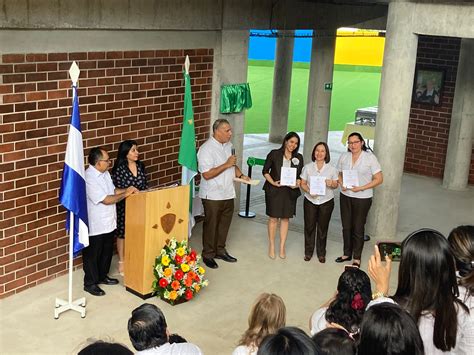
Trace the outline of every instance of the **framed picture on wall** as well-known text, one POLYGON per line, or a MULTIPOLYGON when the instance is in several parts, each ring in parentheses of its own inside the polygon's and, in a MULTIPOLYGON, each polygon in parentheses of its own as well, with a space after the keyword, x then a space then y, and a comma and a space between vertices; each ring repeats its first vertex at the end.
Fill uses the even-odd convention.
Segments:
POLYGON ((413 95, 413 101, 417 103, 427 104, 432 105, 440 105, 441 101, 444 83, 445 69, 421 67, 416 69, 415 75, 415 79, 413 95))

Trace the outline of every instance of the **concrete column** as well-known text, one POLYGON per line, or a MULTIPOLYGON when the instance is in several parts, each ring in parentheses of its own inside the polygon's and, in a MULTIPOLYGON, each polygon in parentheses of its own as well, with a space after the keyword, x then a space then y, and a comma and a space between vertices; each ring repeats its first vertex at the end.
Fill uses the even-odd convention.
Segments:
POLYGON ((472 58, 474 58, 474 39, 462 39, 459 60, 451 120, 447 154, 446 159, 443 182, 443 187, 453 190, 463 190, 467 189, 468 179, 471 161, 474 118, 474 70, 472 66, 472 58))
POLYGON ((373 204, 369 216, 367 232, 377 239, 382 239, 396 236, 399 202, 405 154, 412 91, 415 67, 418 38, 412 31, 412 23, 415 19, 414 4, 406 2, 391 2, 388 9, 387 34, 385 45, 377 120, 375 132, 375 153, 381 165, 384 176, 384 181, 382 185, 375 189, 373 204))
MULTIPOLYGON (((247 30, 222 30, 216 41, 214 56, 213 79, 213 91, 211 113, 210 131, 212 134, 212 123, 219 118, 226 118, 230 123, 233 130, 232 142, 235 148, 238 159, 237 164, 246 173, 246 169, 245 162, 242 162, 243 150, 245 111, 239 113, 229 114, 220 114, 220 89, 222 84, 235 84, 247 82, 249 33, 247 30)), ((237 196, 235 205, 237 210, 240 204, 240 189, 236 188, 236 192, 237 196)))
POLYGON ((314 146, 317 142, 322 141, 327 142, 329 126, 329 122, 331 98, 332 91, 325 88, 325 84, 329 82, 332 86, 336 35, 336 30, 329 30, 327 31, 317 31, 312 43, 311 61, 309 77, 307 107, 304 137, 304 158, 305 162, 311 161, 311 153, 314 146))
POLYGON ((275 62, 274 73, 273 86, 272 105, 269 130, 269 141, 273 143, 281 143, 287 132, 289 107, 291 85, 292 67, 294 43, 294 31, 277 31, 282 36, 277 38, 275 62))

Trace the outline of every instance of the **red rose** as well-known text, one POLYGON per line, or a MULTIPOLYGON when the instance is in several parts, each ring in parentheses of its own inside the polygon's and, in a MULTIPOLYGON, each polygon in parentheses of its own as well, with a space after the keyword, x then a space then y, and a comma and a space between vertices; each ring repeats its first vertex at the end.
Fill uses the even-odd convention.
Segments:
POLYGON ((192 250, 190 254, 189 255, 190 259, 194 261, 196 260, 197 256, 197 254, 195 250, 192 250))
POLYGON ((168 282, 165 278, 161 278, 159 281, 159 286, 163 288, 166 288, 167 284, 168 286, 168 282))
POLYGON ((183 280, 181 279, 185 276, 184 275, 183 271, 179 269, 180 270, 177 270, 174 276, 175 276, 176 280, 183 280))
POLYGON ((180 264, 181 262, 182 264, 182 257, 178 255, 176 255, 175 258, 176 263, 180 264))
POLYGON ((193 298, 193 294, 191 290, 189 290, 189 289, 185 291, 185 297, 187 300, 191 300, 193 298))

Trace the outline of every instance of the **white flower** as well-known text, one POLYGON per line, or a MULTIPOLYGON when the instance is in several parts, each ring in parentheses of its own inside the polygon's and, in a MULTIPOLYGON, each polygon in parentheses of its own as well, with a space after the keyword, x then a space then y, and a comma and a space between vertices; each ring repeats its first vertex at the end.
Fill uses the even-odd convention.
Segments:
POLYGON ((291 159, 291 160, 293 164, 294 165, 298 165, 300 162, 298 158, 295 157, 291 159))
POLYGON ((171 248, 174 249, 176 248, 176 240, 173 238, 171 241, 171 248))

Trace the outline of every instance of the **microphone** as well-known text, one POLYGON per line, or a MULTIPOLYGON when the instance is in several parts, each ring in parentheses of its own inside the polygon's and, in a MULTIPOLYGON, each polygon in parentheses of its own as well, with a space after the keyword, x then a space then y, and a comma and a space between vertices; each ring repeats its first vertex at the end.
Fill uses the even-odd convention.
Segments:
POLYGON ((231 148, 231 155, 235 155, 236 151, 235 153, 235 148, 231 148))

